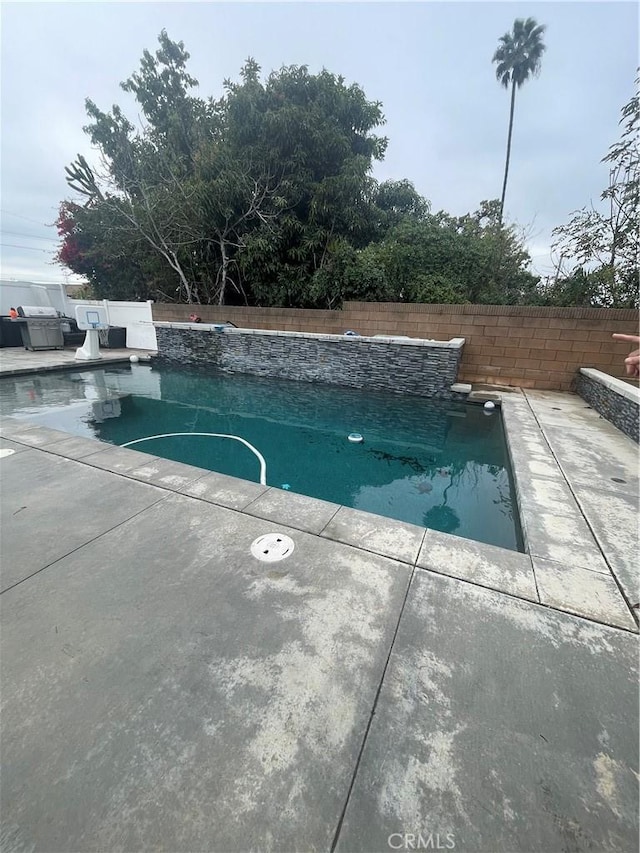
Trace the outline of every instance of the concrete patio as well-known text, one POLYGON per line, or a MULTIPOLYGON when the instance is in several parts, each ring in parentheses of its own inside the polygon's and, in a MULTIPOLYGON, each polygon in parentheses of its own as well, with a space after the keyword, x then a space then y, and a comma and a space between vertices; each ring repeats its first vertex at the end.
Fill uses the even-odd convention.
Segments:
POLYGON ((43 350, 29 351, 22 347, 10 347, 0 349, 0 376, 22 375, 37 372, 41 373, 68 368, 89 367, 101 366, 106 362, 112 363, 120 361, 126 362, 133 354, 142 360, 148 358, 152 352, 138 349, 100 349, 101 359, 94 361, 82 361, 76 360, 75 355, 78 347, 71 346, 58 350, 43 350))
POLYGON ((468 851, 630 851, 638 849, 638 635, 638 448, 573 394, 531 392, 504 394, 503 409, 528 553, 511 552, 6 418, 3 422, 0 455, 2 482, 2 851, 272 851, 453 849, 468 851), (259 562, 249 549, 256 537, 274 531, 293 538, 294 553, 278 563, 259 562))

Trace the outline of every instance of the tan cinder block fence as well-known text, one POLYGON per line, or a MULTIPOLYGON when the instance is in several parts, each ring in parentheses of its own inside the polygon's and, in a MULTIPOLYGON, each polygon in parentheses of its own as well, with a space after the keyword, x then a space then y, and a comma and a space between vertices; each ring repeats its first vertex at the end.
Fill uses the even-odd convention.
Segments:
POLYGON ((632 309, 557 308, 475 305, 449 305, 347 302, 341 311, 326 310, 166 304, 158 303, 152 306, 154 320, 186 322, 193 311, 205 322, 233 322, 237 327, 336 334, 352 330, 364 335, 386 334, 443 340, 459 337, 466 338, 458 381, 498 384, 550 390, 568 390, 579 367, 592 367, 616 377, 624 378, 624 359, 631 347, 611 340, 612 333, 638 334, 638 311, 632 309))

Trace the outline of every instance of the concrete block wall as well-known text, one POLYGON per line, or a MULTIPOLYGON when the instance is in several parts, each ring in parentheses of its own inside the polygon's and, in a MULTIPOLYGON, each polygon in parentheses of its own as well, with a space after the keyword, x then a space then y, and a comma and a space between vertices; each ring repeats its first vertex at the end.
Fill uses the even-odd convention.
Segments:
POLYGON ((626 384, 597 370, 589 369, 582 369, 578 372, 573 389, 602 416, 608 420, 637 443, 640 443, 640 393, 637 388, 633 388, 626 384))
MULTIPOLYGON (((439 338, 459 335, 466 340, 460 371, 460 382, 487 383, 550 390, 569 390, 576 373, 582 367, 592 367, 620 377, 624 374, 624 358, 628 353, 628 345, 614 342, 610 336, 615 332, 638 334, 638 311, 629 310, 593 309, 557 309, 528 307, 463 305, 457 306, 405 305, 381 316, 388 316, 393 331, 394 320, 398 334, 416 334, 439 338)), ((372 310, 368 320, 375 315, 372 310)))
POLYGON ((457 397, 449 388, 456 381, 464 340, 437 342, 388 340, 360 337, 318 335, 303 333, 232 329, 221 332, 206 324, 179 324, 157 323, 158 358, 169 363, 234 372, 384 391, 396 391, 419 396, 450 398, 457 397))
POLYGON ((252 329, 305 332, 321 334, 341 334, 351 328, 348 324, 348 313, 343 310, 329 310, 232 306, 172 304, 170 303, 153 303, 153 321, 188 322, 190 314, 196 313, 204 323, 223 323, 229 321, 241 328, 252 329))
POLYGON ((340 334, 351 328, 363 335, 392 334, 440 340, 462 337, 466 339, 458 379, 463 382, 499 384, 551 390, 569 390, 579 368, 591 367, 624 379, 624 357, 628 354, 629 346, 611 340, 612 333, 638 334, 638 310, 628 309, 553 308, 477 305, 445 305, 347 302, 340 311, 325 310, 153 304, 153 320, 186 321, 194 309, 205 322, 219 323, 229 321, 246 328, 340 334))

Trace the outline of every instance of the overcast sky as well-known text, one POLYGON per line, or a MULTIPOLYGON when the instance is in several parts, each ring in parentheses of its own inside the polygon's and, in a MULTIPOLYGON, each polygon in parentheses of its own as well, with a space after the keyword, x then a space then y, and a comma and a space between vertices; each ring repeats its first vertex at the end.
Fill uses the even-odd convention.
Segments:
POLYGON ((200 81, 199 95, 220 97, 224 77, 236 79, 246 57, 255 57, 265 75, 283 65, 306 64, 314 74, 324 67, 361 86, 369 100, 381 101, 387 122, 379 132, 390 138, 385 160, 373 170, 379 180, 408 178, 436 209, 459 215, 476 210, 481 200, 499 197, 502 185, 510 94, 497 83, 491 59, 501 35, 510 29, 515 18, 531 16, 547 27, 541 76, 526 83, 517 95, 511 165, 505 212, 526 234, 535 272, 550 272, 548 253, 551 228, 566 222, 572 211, 598 199, 607 181, 608 168, 599 161, 618 138, 620 110, 633 94, 638 55, 638 8, 636 2, 252 2, 189 2, 23 3, 2 2, 1 185, 2 278, 63 282, 64 271, 50 262, 57 243, 54 222, 60 200, 70 196, 63 171, 79 152, 90 155, 83 99, 89 97, 105 110, 118 102, 133 116, 131 96, 118 87, 137 68, 144 48, 155 51, 160 30, 166 28, 171 39, 183 41, 191 56, 189 71, 200 81))

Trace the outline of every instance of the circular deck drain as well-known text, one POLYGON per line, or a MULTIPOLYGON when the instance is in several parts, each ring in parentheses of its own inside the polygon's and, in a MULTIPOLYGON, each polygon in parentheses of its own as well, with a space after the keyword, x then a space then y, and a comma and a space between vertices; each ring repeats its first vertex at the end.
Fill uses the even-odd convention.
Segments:
POLYGON ((288 535, 277 533, 270 533, 259 537, 252 542, 251 547, 251 553, 257 559, 264 562, 274 562, 282 560, 291 555, 295 546, 293 541, 288 535))
POLYGON ((0 458, 2 458, 10 456, 14 454, 15 450, 7 448, 4 448, 0 449, 0 458))

